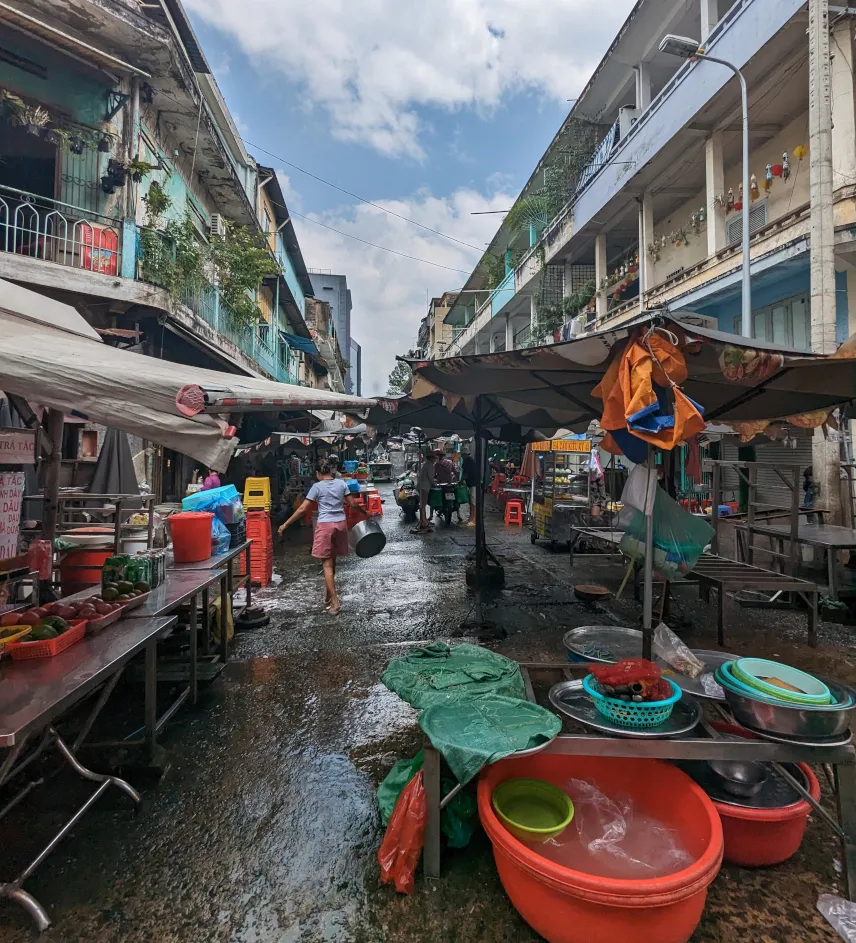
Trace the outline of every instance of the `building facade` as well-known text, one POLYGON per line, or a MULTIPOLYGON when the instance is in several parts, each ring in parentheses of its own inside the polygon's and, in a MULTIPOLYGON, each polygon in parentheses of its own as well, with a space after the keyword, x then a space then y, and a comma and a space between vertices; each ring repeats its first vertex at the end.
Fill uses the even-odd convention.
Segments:
MULTIPOLYGON (((349 360, 350 352, 352 301, 351 292, 347 284, 347 277, 343 275, 336 275, 327 270, 311 269, 310 273, 315 297, 329 304, 341 355, 345 360, 349 360)), ((345 392, 354 393, 354 384, 350 369, 346 369, 345 392)))
POLYGON ((569 336, 616 325, 644 310, 667 308, 728 332, 740 332, 742 255, 740 241, 742 212, 750 213, 753 335, 794 348, 829 351, 856 328, 856 268, 856 125, 853 77, 853 18, 846 9, 830 11, 828 41, 833 55, 810 64, 807 7, 796 0, 745 0, 731 7, 716 0, 639 0, 515 204, 531 208, 529 227, 501 226, 482 261, 446 318, 455 334, 446 354, 484 352, 569 336), (828 70, 832 108, 832 195, 817 212, 828 213, 834 249, 834 305, 822 308, 810 280, 811 179, 824 148, 810 138, 809 102, 811 69, 828 70), (684 61, 658 49, 665 34, 693 37, 711 54, 741 68, 748 84, 751 182, 749 194, 741 193, 741 113, 739 89, 730 69, 703 59, 684 61), (588 146, 587 160, 574 170, 581 140, 588 146))
POLYGON ((361 345, 352 337, 350 341, 350 350, 348 374, 351 378, 351 387, 350 391, 353 395, 362 396, 362 376, 361 345))
POLYGON ((258 166, 246 150, 179 0, 148 4, 119 0, 86 2, 87 16, 60 0, 15 0, 0 7, 4 55, 0 57, 0 276, 74 304, 101 332, 133 331, 146 352, 171 359, 294 383, 299 381, 299 352, 289 345, 288 336, 311 340, 303 315, 306 297, 313 289, 273 170, 258 166), (223 274, 241 267, 255 247, 267 247, 270 264, 253 261, 261 276, 249 291, 226 292, 223 274), (215 273, 216 246, 224 247, 215 273))

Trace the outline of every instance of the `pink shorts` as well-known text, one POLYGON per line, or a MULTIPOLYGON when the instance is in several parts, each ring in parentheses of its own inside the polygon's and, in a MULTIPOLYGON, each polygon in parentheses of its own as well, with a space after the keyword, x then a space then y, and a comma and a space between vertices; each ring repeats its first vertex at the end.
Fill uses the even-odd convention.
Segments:
POLYGON ((348 555, 348 533, 346 521, 338 522, 330 522, 316 523, 314 534, 312 550, 312 556, 321 560, 348 555))

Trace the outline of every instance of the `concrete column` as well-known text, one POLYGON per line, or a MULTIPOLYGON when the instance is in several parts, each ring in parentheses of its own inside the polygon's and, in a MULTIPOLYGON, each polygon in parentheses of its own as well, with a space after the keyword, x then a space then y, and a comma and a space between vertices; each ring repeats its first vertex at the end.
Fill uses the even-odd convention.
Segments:
POLYGON ((856 106, 854 102, 854 59, 853 26, 852 20, 843 19, 832 28, 831 92, 832 112, 832 143, 833 189, 856 185, 856 106))
POLYGON ((491 328, 489 335, 489 339, 488 352, 492 354, 495 352, 495 333, 491 328))
POLYGON ((714 202, 716 197, 724 194, 724 167, 722 137, 721 132, 714 132, 705 142, 705 160, 706 182, 705 196, 707 220, 707 253, 710 257, 725 248, 726 237, 725 216, 723 209, 714 202))
POLYGON ((701 40, 703 45, 719 21, 718 4, 717 0, 700 0, 701 40))
POLYGON ((505 350, 510 351, 514 349, 514 333, 512 317, 509 313, 505 313, 505 350))
MULTIPOLYGON (((811 335, 812 350, 829 354, 836 349, 836 296, 833 199, 832 116, 832 83, 830 59, 829 12, 828 0, 809 0, 809 152, 810 174, 810 285, 811 335)), ((814 478, 819 488, 819 505, 828 508, 829 523, 840 524, 842 519, 840 484, 840 447, 838 442, 826 439, 820 429, 815 429, 812 446, 814 478)), ((853 88, 851 84, 848 89, 852 107, 853 88)))
POLYGON ((530 298, 530 340, 536 336, 538 328, 537 307, 536 299, 533 294, 530 298))
POLYGON ((606 233, 602 232, 595 237, 595 280, 597 289, 596 304, 596 313, 598 318, 606 317, 607 309, 607 299, 606 290, 601 288, 601 284, 607 276, 607 250, 606 233))
POLYGON ((651 84, 649 64, 644 61, 634 67, 635 77, 635 102, 637 110, 640 113, 649 107, 651 100, 651 84))
POLYGON ((654 285, 654 263, 647 250, 649 245, 653 243, 654 235, 653 197, 650 191, 646 191, 639 202, 639 244, 640 310, 644 310, 644 293, 654 285))

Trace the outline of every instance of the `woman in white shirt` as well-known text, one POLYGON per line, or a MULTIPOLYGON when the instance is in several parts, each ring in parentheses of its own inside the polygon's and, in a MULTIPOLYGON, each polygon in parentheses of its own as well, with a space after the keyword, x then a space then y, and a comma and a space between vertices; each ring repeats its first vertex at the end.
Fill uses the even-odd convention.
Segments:
POLYGON ((318 507, 318 517, 313 539, 312 556, 323 561, 323 570, 325 582, 325 606, 330 615, 338 615, 341 607, 335 583, 336 557, 348 555, 348 535, 345 508, 353 505, 353 499, 345 482, 340 478, 334 478, 330 461, 319 461, 316 465, 316 481, 299 507, 279 528, 280 536, 294 522, 301 519, 314 501, 318 507))

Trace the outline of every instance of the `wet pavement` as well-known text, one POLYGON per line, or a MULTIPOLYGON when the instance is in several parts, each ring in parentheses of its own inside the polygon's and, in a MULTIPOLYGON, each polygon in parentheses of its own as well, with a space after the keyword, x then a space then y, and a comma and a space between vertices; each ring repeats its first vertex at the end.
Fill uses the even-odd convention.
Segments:
MULTIPOLYGON (((105 798, 26 886, 52 911, 54 943, 206 941, 228 943, 525 943, 539 939, 519 918, 502 891, 487 840, 479 829, 469 849, 445 852, 442 879, 431 885, 418 878, 414 894, 408 899, 379 884, 376 852, 382 833, 375 798, 376 787, 396 760, 419 750, 421 739, 413 711, 379 682, 386 663, 418 643, 460 635, 460 625, 473 615, 473 598, 464 583, 465 557, 473 542, 473 530, 454 525, 423 538, 410 535, 387 490, 384 525, 389 541, 382 555, 366 561, 350 557, 339 566, 343 611, 336 619, 323 612, 320 567, 309 557, 310 531, 293 531, 275 555, 276 584, 258 595, 272 616, 269 627, 238 636, 234 659, 193 710, 183 710, 164 738, 171 765, 161 782, 146 788, 143 812, 135 818, 122 797, 105 798)), ((581 558, 572 581, 565 552, 530 544, 528 531, 505 528, 496 514, 489 521, 491 546, 506 566, 506 588, 490 598, 486 616, 508 633, 493 649, 529 662, 563 660, 562 634, 571 627, 602 622, 636 626, 640 609, 631 597, 592 607, 574 600, 573 582, 600 582, 616 589, 623 574, 617 563, 581 558)), ((759 872, 725 867, 712 887, 695 943, 831 942, 839 939, 814 909, 819 892, 841 893, 840 851, 828 830, 812 818, 802 850, 789 863, 759 872)), ((819 653, 805 646, 805 619, 790 613, 735 609, 730 651, 778 656, 797 665, 856 680, 850 628, 822 623, 819 653)), ((35 847, 33 832, 45 837, 67 814, 77 786, 62 775, 6 824, 0 836, 4 865, 35 847)), ((715 648, 714 610, 682 588, 674 613, 692 647, 715 648)), ((34 934, 18 907, 1 904, 0 943, 20 943, 34 934)))

